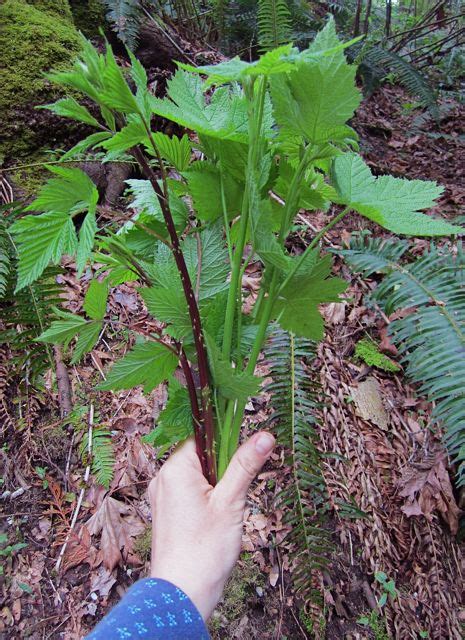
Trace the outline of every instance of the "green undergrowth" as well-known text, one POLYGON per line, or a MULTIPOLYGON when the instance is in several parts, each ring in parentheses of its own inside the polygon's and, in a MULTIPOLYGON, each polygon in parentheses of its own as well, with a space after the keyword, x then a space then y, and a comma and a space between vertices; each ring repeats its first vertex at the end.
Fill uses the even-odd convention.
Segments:
MULTIPOLYGON (((3 121, 3 141, 0 145, 0 162, 5 156, 17 157, 24 156, 36 147, 35 115, 31 107, 48 101, 56 95, 56 90, 44 78, 44 73, 52 69, 63 69, 69 66, 70 62, 81 47, 78 33, 71 21, 71 13, 65 12, 66 2, 35 2, 34 6, 22 0, 6 0, 0 7, 0 48, 5 69, 0 87, 0 109, 3 121), (53 12, 50 8, 51 4, 56 8, 53 12), (39 8, 42 4, 47 6, 43 9, 39 8), (63 11, 58 10, 61 5, 63 11)), ((42 138, 46 132, 41 131, 42 138)))
POLYGON ((355 346, 355 358, 362 361, 369 366, 374 367, 389 372, 398 372, 402 367, 381 352, 375 342, 369 338, 363 338, 355 346))
POLYGON ((71 9, 74 22, 77 29, 82 32, 85 36, 90 37, 98 34, 100 28, 104 27, 106 22, 104 4, 99 0, 70 0, 69 2, 71 9))
POLYGON ((35 8, 39 10, 67 20, 72 22, 73 18, 70 6, 68 0, 27 0, 27 4, 34 6, 35 8))

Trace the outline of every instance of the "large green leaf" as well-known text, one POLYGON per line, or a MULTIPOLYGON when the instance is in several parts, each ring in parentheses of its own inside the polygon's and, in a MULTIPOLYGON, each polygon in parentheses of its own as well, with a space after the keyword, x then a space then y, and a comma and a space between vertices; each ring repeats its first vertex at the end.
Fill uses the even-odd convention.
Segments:
POLYGON ((200 302, 213 296, 227 288, 227 278, 229 271, 228 254, 224 244, 221 224, 217 223, 209 226, 199 233, 198 238, 190 235, 182 242, 182 249, 191 278, 195 288, 199 277, 199 288, 198 295, 200 302))
POLYGON ((347 153, 336 158, 333 163, 332 174, 333 183, 336 188, 341 202, 377 223, 395 233, 419 236, 429 236, 459 234, 463 233, 464 229, 440 219, 435 219, 418 212, 434 205, 436 200, 443 191, 442 187, 431 181, 410 180, 388 176, 375 177, 359 155, 351 153, 347 153))
POLYGON ((100 321, 104 318, 106 311, 108 295, 108 283, 105 281, 99 281, 95 279, 91 281, 91 282, 87 290, 84 300, 83 307, 88 316, 93 319, 100 321))
POLYGON ((93 320, 86 320, 80 316, 68 312, 56 311, 59 319, 52 322, 51 326, 37 338, 37 341, 52 344, 62 344, 66 349, 73 338, 77 337, 77 341, 75 346, 71 364, 74 364, 79 361, 84 353, 88 353, 93 347, 97 341, 102 327, 102 322, 93 320))
POLYGON ((360 102, 360 93, 355 85, 356 67, 348 65, 335 31, 334 21, 331 20, 308 49, 308 55, 297 59, 294 70, 288 73, 271 77, 271 85, 275 119, 281 130, 281 137, 302 136, 306 141, 316 145, 322 145, 330 141, 343 141, 351 131, 346 125, 360 102), (333 51, 315 60, 311 55, 326 49, 333 51))
POLYGON ((273 313, 282 328, 291 332, 298 336, 320 341, 323 337, 324 323, 318 308, 321 303, 338 301, 340 295, 347 287, 347 283, 343 279, 330 277, 332 264, 330 256, 326 256, 315 264, 309 274, 303 275, 299 273, 288 282, 281 290, 273 308, 273 313))
POLYGON ((229 219, 233 218, 239 214, 241 206, 244 187, 239 184, 227 173, 221 174, 220 169, 212 163, 204 161, 196 161, 184 174, 188 183, 189 192, 192 198, 195 211, 198 218, 203 221, 213 221, 223 216, 223 194, 224 196, 224 206, 229 219))
POLYGON ((76 168, 67 167, 56 165, 50 165, 46 168, 56 175, 56 178, 50 178, 41 188, 37 197, 26 209, 27 211, 64 212, 73 214, 86 210, 94 212, 98 201, 98 192, 93 182, 84 171, 76 168))
MULTIPOLYGON (((158 198, 149 180, 132 179, 125 181, 129 186, 130 191, 134 197, 132 207, 153 217, 163 224, 163 228, 165 228, 164 218, 158 198)), ((184 201, 175 194, 171 184, 168 189, 170 210, 178 233, 185 228, 188 216, 188 208, 184 201)), ((167 230, 162 235, 167 235, 167 230)))
POLYGON ((42 274, 50 262, 58 264, 63 254, 74 254, 77 246, 77 239, 72 219, 67 213, 55 212, 48 212, 38 216, 29 215, 16 221, 9 230, 15 237, 18 253, 18 273, 16 291, 20 290, 34 281, 42 274))
POLYGON ((166 288, 157 285, 157 287, 143 288, 140 291, 150 313, 157 319, 168 324, 167 332, 173 337, 177 339, 182 339, 189 335, 192 330, 186 301, 182 287, 166 288))
POLYGON ((207 348, 210 372, 215 386, 223 397, 234 400, 240 399, 244 400, 252 396, 257 395, 261 379, 252 374, 235 370, 229 362, 225 361, 219 348, 208 334, 204 335, 207 348))
POLYGON ((155 113, 179 124, 198 133, 214 137, 242 141, 247 141, 248 121, 246 100, 240 92, 223 87, 216 89, 208 105, 204 97, 202 87, 202 80, 196 75, 179 69, 168 83, 167 91, 168 97, 164 99, 153 98, 152 108, 155 113))
POLYGON ((136 115, 134 116, 129 116, 127 125, 110 138, 105 140, 100 144, 107 152, 105 159, 107 161, 115 160, 124 154, 127 150, 140 144, 149 145, 149 141, 148 134, 140 117, 136 115))
POLYGON ((138 385, 143 385, 144 392, 148 393, 161 383, 169 378, 174 373, 179 358, 167 347, 157 342, 145 341, 135 345, 131 351, 121 359, 116 362, 108 374, 106 381, 98 387, 103 390, 113 390, 130 389, 138 385))
POLYGON ((174 135, 171 137, 161 132, 156 132, 153 136, 154 141, 162 157, 170 163, 177 171, 182 172, 188 168, 191 156, 191 146, 189 138, 186 133, 180 138, 174 135))

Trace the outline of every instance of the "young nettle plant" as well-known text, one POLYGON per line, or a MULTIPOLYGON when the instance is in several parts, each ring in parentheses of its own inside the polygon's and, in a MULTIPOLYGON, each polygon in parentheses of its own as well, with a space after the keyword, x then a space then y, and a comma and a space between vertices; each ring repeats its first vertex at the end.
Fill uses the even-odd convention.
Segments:
POLYGON ((355 84, 355 67, 347 63, 332 20, 302 53, 289 45, 270 51, 251 64, 237 59, 215 65, 196 68, 182 64, 168 84, 166 99, 155 98, 147 88, 147 73, 131 53, 127 79, 108 47, 104 56, 84 41, 81 56, 71 71, 51 74, 52 81, 88 97, 99 108, 99 118, 70 96, 47 107, 55 113, 78 120, 98 129, 66 154, 67 160, 93 147, 104 148, 107 160, 135 159, 144 178, 127 181, 133 198, 125 224, 99 230, 96 219, 97 189, 81 170, 58 165, 49 169, 55 174, 28 209, 43 213, 20 218, 12 228, 19 254, 18 290, 37 279, 50 262, 58 263, 63 254, 75 255, 79 274, 91 260, 101 265, 101 277, 91 283, 83 305, 87 318, 60 311, 58 318, 41 337, 43 341, 68 345, 77 336, 74 361, 93 348, 102 330, 109 287, 136 280, 148 311, 166 326, 161 333, 138 340, 129 352, 113 366, 100 388, 118 390, 142 384, 146 392, 168 380, 169 398, 150 441, 163 448, 194 433, 202 468, 212 485, 222 475, 238 444, 247 399, 259 393, 260 381, 254 371, 271 321, 276 321, 285 331, 315 341, 324 336, 319 304, 336 300, 346 287, 345 281, 331 276, 331 257, 320 255, 319 242, 324 234, 352 210, 396 233, 429 236, 459 234, 463 229, 419 213, 432 205, 442 190, 436 183, 374 176, 357 152, 357 135, 347 124, 361 100, 355 84), (301 255, 288 252, 286 242, 299 209, 333 211, 339 207, 301 255), (263 266, 259 294, 250 314, 244 314, 242 285, 246 267, 257 260, 263 266), (179 138, 151 130, 154 115, 167 119, 193 133, 179 138), (72 218, 86 213, 77 236, 72 218), (184 376, 174 376, 179 366, 184 376))

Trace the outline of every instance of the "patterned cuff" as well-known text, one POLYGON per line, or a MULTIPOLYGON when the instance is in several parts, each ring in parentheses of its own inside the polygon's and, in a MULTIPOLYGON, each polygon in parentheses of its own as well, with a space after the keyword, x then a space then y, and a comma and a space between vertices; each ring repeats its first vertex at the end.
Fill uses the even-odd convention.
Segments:
POLYGON ((108 613, 88 636, 86 640, 108 640, 112 639, 121 640, 209 640, 209 634, 201 616, 196 608, 184 592, 174 585, 164 580, 148 578, 140 580, 131 586, 121 601, 108 613))

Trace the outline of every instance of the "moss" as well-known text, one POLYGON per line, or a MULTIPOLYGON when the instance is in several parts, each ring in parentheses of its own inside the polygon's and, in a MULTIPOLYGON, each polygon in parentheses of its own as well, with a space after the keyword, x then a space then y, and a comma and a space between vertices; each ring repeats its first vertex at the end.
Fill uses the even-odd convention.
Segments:
POLYGON ((102 0, 70 0, 70 5, 75 25, 85 36, 90 37, 98 34, 100 27, 104 27, 106 23, 105 10, 102 0))
MULTIPOLYGON (((29 151, 30 147, 34 147, 34 141, 41 123, 39 112, 34 111, 33 106, 52 100, 56 92, 44 78, 44 72, 67 67, 81 46, 79 36, 73 25, 67 20, 27 4, 24 0, 6 0, 0 7, 0 22, 2 26, 0 33, 0 44, 5 70, 0 88, 0 111, 3 115, 3 137, 4 141, 0 147, 0 156, 19 156, 29 151)), ((50 131, 41 131, 42 138, 50 135, 50 131)))
POLYGON ((144 563, 150 560, 151 554, 152 528, 150 525, 135 539, 133 549, 136 554, 144 563))
POLYGON ((355 349, 355 354, 358 359, 364 361, 368 366, 372 366, 389 372, 396 372, 400 370, 401 366, 380 352, 378 347, 375 342, 368 338, 364 338, 357 343, 355 349))
POLYGON ((264 587, 265 579, 259 568, 252 558, 250 554, 244 553, 233 571, 227 583, 223 593, 223 597, 208 624, 211 635, 213 640, 224 637, 221 630, 230 623, 238 622, 248 610, 250 606, 250 600, 256 592, 257 587, 264 587))
POLYGON ((26 0, 27 4, 29 4, 42 11, 53 14, 62 18, 72 21, 72 15, 70 6, 68 0, 26 0))

